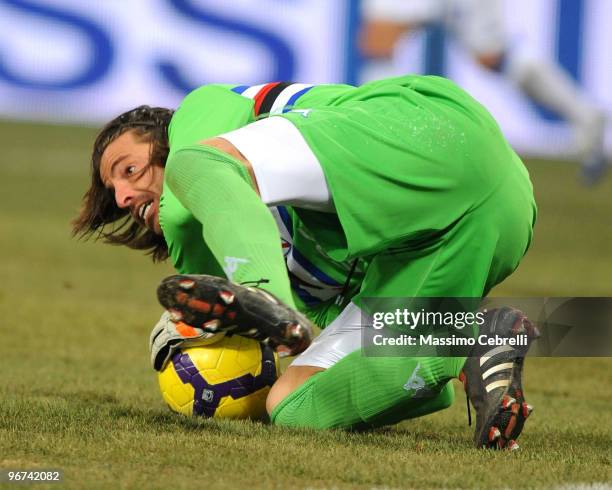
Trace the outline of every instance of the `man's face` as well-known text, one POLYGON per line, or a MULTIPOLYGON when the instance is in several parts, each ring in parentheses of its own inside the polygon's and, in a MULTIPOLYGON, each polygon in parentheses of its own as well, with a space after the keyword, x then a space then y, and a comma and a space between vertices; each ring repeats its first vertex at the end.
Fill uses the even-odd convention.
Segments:
POLYGON ((100 176, 105 186, 114 191, 117 204, 120 208, 129 210, 134 220, 145 225, 150 230, 161 236, 162 232, 159 223, 159 203, 163 185, 163 167, 151 164, 150 159, 152 144, 134 131, 126 131, 107 146, 101 158, 100 171, 100 176))

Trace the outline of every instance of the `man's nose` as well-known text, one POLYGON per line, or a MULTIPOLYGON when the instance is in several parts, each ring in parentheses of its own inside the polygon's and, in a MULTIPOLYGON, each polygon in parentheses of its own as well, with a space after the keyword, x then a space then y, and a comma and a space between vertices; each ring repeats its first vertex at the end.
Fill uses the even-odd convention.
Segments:
POLYGON ((115 185, 115 197, 117 205, 121 208, 125 208, 129 207, 131 203, 134 198, 134 192, 130 185, 126 183, 115 185))

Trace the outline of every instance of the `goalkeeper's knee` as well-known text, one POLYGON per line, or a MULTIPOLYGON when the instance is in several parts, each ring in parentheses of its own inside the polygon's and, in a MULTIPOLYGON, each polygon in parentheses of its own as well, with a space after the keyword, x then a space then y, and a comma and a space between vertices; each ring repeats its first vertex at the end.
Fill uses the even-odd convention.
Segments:
POLYGON ((269 393, 266 400, 266 407, 268 414, 272 414, 273 410, 277 407, 282 400, 301 386, 313 375, 324 370, 324 368, 312 366, 290 366, 274 384, 269 393))

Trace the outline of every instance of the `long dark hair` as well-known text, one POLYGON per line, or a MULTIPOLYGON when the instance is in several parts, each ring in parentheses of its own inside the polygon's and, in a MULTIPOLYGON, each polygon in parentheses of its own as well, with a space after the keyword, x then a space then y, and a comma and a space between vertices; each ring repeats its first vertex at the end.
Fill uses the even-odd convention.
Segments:
POLYGON ((118 137, 128 131, 134 131, 136 135, 152 143, 150 164, 164 166, 169 152, 168 127, 173 114, 173 110, 143 105, 122 114, 105 125, 98 135, 94 143, 91 161, 91 185, 82 198, 82 205, 78 216, 72 221, 73 235, 83 238, 88 238, 94 235, 96 240, 101 238, 107 243, 118 245, 125 245, 133 249, 145 250, 156 261, 165 260, 168 256, 168 249, 164 238, 132 219, 128 210, 119 208, 115 200, 114 191, 105 187, 100 175, 101 157, 108 145, 118 137))

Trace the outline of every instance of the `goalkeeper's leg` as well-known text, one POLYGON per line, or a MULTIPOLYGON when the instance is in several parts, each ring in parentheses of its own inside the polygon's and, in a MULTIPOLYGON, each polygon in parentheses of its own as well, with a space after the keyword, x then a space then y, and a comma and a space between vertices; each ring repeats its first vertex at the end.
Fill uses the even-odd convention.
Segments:
MULTIPOLYGON (((312 375, 305 383, 281 397, 274 390, 270 393, 281 399, 271 410, 271 419, 275 424, 320 428, 333 427, 356 428, 389 424, 444 408, 450 403, 450 388, 445 388, 451 379, 458 376, 465 364, 465 358, 453 358, 365 357, 359 348, 360 337, 356 337, 353 351, 324 371, 312 375)), ((498 192, 505 206, 482 207, 458 224, 444 236, 440 243, 425 250, 398 247, 378 255, 372 260, 356 303, 367 297, 481 297, 517 267, 531 237, 532 216, 530 212, 517 212, 523 205, 517 189, 511 186, 498 192), (516 212, 512 209, 511 202, 516 202, 516 212)), ((506 398, 496 396, 486 408, 487 413, 505 409, 506 398)), ((507 434, 515 440, 522 428, 522 419, 520 424, 514 424, 507 434)), ((506 364, 515 362, 505 358, 496 371, 505 376, 506 364)), ((521 369, 516 369, 513 384, 520 385, 521 369)), ((485 409, 483 404, 472 400, 478 411, 485 409)))
MULTIPOLYGON (((450 380, 460 374, 469 399, 477 413, 474 440, 476 447, 518 449, 516 441, 532 409, 525 401, 522 380, 523 361, 528 347, 497 347, 476 345, 470 358, 444 357, 365 357, 361 350, 356 350, 325 370, 313 374, 297 389, 284 398, 271 410, 271 420, 276 424, 296 427, 361 429, 393 424, 402 420, 421 416, 446 408, 452 403, 454 395, 450 380)), ((530 340, 537 336, 537 331, 519 311, 508 308, 488 312, 479 334, 510 336, 526 334, 530 340)), ((325 352, 321 349, 324 342, 312 346, 303 356, 305 362, 324 364, 325 352)), ((345 331, 338 336, 345 339, 350 338, 351 332, 345 331)), ((276 384, 270 395, 278 397, 276 384)), ((301 370, 315 369, 303 365, 301 370)), ((339 350, 332 345, 333 352, 339 350)))
POLYGON ((330 368, 313 375, 301 386, 286 397, 272 410, 271 419, 274 424, 297 427, 361 429, 393 424, 405 419, 417 417, 443 409, 451 405, 454 397, 453 387, 448 381, 458 375, 464 363, 463 358, 428 358, 366 357, 358 350, 350 354, 330 368))
POLYGON ((424 415, 447 407, 452 403, 454 392, 447 380, 458 376, 465 359, 423 358, 368 358, 361 354, 361 322, 362 310, 351 302, 336 319, 316 338, 308 349, 296 359, 274 386, 268 397, 268 409, 275 424, 321 428, 359 428, 393 424, 405 419, 424 415))

